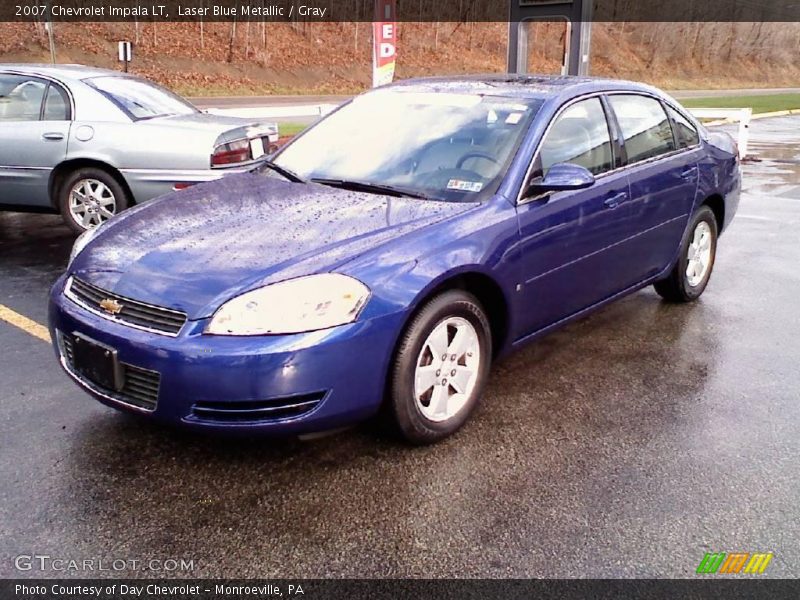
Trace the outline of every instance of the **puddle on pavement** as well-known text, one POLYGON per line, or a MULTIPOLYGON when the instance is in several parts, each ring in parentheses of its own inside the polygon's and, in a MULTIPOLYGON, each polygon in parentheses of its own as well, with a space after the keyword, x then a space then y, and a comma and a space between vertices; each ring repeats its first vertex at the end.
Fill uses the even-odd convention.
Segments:
MULTIPOLYGON (((748 156, 758 161, 744 163, 743 191, 748 193, 762 195, 767 195, 800 200, 800 133, 800 117, 791 116, 753 121, 750 126, 750 138, 748 146, 748 156)), ((721 128, 736 137, 739 126, 726 126, 721 128)))

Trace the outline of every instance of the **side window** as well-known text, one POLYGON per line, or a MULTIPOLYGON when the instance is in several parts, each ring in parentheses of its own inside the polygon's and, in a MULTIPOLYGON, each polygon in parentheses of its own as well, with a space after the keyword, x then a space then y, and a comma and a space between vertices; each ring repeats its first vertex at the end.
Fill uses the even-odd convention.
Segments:
POLYGON ((546 174, 550 167, 558 163, 572 163, 585 167, 595 175, 613 169, 613 157, 610 134, 603 107, 599 98, 592 98, 571 105, 559 116, 549 131, 540 149, 540 157, 542 165, 542 175, 546 174))
POLYGON ((667 111, 672 119, 679 148, 687 148, 699 144, 699 135, 693 124, 684 116, 679 112, 668 106, 667 111))
POLYGON ((629 163, 634 163, 674 151, 676 149, 669 120, 660 102, 654 98, 637 95, 622 95, 614 94, 608 96, 611 105, 615 113, 623 135, 629 163))
POLYGON ((43 81, 15 75, 0 75, 0 121, 39 121, 43 98, 47 85, 43 81))
POLYGON ((44 107, 43 120, 50 121, 58 121, 69 120, 70 114, 69 102, 65 91, 59 86, 54 84, 50 84, 47 90, 47 94, 44 107))

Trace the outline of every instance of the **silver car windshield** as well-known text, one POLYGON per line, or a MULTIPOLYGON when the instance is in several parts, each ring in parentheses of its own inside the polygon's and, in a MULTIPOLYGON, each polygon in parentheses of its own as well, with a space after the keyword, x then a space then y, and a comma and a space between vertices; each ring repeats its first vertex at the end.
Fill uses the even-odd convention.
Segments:
POLYGON ((118 76, 102 76, 83 80, 109 99, 134 120, 139 120, 172 115, 182 115, 196 113, 197 109, 187 101, 167 90, 159 86, 137 78, 118 76))
POLYGON ((423 197, 451 201, 477 201, 495 192, 529 125, 542 104, 541 100, 453 93, 421 93, 393 89, 375 91, 357 98, 308 130, 276 156, 274 162, 305 179, 330 185, 369 184, 405 190, 423 197))

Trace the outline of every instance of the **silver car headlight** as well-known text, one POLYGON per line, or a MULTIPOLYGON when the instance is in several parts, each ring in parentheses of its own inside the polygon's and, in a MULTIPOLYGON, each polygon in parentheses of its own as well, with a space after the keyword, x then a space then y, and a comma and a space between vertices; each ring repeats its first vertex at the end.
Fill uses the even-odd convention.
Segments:
POLYGON ((355 321, 370 296, 370 289, 358 280, 342 274, 328 273, 292 279, 270 285, 245 293, 226 302, 219 308, 206 328, 205 333, 217 335, 258 335, 299 333, 329 328, 355 321))
POLYGON ((72 262, 85 247, 95 236, 100 228, 99 226, 84 232, 77 237, 73 245, 68 262, 67 269, 71 266, 72 262))

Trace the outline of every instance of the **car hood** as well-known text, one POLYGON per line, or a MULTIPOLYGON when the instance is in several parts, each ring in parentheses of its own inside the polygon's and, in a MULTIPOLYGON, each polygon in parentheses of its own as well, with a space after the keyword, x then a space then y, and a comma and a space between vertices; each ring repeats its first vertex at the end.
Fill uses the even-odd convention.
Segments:
POLYGON ((187 312, 191 320, 209 316, 222 302, 249 289, 289 278, 329 270, 391 239, 467 210, 476 204, 438 202, 352 192, 311 184, 292 183, 258 174, 244 173, 194 187, 127 211, 108 223, 74 260, 72 274, 107 291, 144 302, 187 312))

